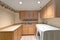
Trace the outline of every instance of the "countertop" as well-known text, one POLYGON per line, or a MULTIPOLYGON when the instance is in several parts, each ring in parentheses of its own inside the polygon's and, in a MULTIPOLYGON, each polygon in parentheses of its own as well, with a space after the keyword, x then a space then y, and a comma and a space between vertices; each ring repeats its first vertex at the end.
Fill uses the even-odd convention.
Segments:
POLYGON ((15 25, 13 26, 12 26, 5 28, 1 30, 0 31, 1 32, 3 32, 14 31, 18 28, 22 26, 20 25, 15 25))

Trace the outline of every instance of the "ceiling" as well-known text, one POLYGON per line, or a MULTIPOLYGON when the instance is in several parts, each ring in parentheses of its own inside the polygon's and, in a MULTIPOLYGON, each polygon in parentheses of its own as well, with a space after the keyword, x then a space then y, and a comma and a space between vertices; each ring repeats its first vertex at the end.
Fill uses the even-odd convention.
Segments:
POLYGON ((2 0, 0 0, 14 9, 19 11, 20 10, 39 10, 45 6, 50 0, 2 0), (39 4, 36 2, 40 1, 40 4, 39 4), (23 3, 21 4, 19 4, 20 1, 23 3))

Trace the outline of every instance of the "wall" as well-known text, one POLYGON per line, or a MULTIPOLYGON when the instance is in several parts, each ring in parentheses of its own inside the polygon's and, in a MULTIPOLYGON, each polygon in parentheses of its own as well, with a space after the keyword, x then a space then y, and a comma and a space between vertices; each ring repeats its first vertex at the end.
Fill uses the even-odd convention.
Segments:
POLYGON ((13 14, 15 15, 15 23, 21 23, 22 22, 19 17, 20 16, 19 13, 17 13, 13 14))
POLYGON ((9 10, 4 8, 0 6, 0 28, 1 28, 11 25, 15 23, 15 19, 14 14, 11 10, 10 12, 9 10))
POLYGON ((60 29, 60 18, 47 18, 49 19, 45 19, 44 22, 55 27, 59 27, 60 29))

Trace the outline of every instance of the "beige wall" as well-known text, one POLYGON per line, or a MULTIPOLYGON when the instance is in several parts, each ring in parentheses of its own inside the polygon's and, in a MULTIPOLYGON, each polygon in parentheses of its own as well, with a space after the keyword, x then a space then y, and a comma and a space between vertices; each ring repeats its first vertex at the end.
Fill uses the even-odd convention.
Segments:
POLYGON ((11 10, 10 12, 9 10, 4 8, 0 6, 0 28, 2 28, 15 23, 14 22, 15 20, 14 21, 15 17, 14 19, 14 14, 11 10))
POLYGON ((45 20, 44 21, 44 22, 55 27, 59 27, 60 29, 60 18, 49 18, 45 20))
POLYGON ((15 13, 14 16, 15 14, 15 23, 21 23, 21 21, 19 17, 19 13, 15 13))

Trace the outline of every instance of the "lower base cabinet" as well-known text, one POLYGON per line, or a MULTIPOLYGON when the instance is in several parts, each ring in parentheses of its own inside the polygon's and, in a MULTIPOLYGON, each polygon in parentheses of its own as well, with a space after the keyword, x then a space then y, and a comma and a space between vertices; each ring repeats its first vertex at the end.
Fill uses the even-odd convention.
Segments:
POLYGON ((0 32, 0 40, 21 40, 22 32, 22 27, 19 28, 14 31, 11 31, 7 32, 8 31, 4 32, 0 32))
POLYGON ((36 28, 34 24, 23 24, 23 28, 22 35, 35 35, 36 33, 36 28))
POLYGON ((20 40, 22 35, 22 28, 23 27, 19 28, 13 32, 13 36, 14 34, 13 39, 14 40, 20 40))
POLYGON ((35 25, 31 24, 33 25, 29 24, 23 24, 22 26, 13 31, 0 31, 0 40, 21 40, 22 35, 35 35, 36 33, 36 29, 35 25))

